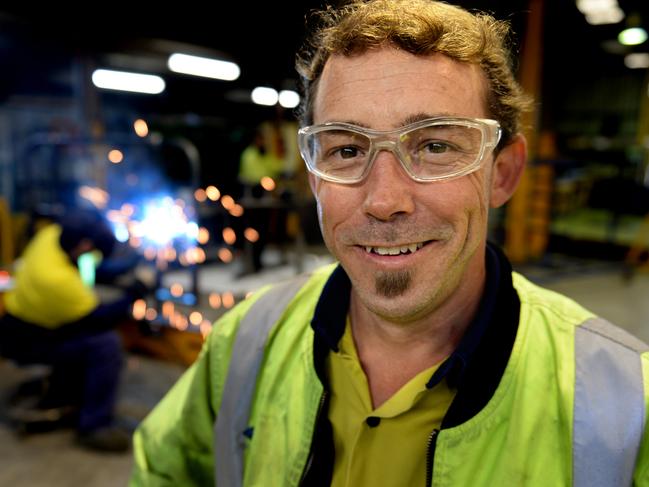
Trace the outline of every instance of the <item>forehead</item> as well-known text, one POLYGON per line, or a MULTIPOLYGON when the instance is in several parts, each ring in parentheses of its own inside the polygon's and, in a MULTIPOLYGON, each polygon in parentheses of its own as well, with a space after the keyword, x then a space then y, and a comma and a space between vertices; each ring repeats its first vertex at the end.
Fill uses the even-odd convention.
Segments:
POLYGON ((428 116, 445 115, 487 118, 485 77, 478 65, 459 62, 439 53, 423 56, 415 55, 390 47, 384 47, 353 56, 333 55, 325 65, 318 85, 314 103, 314 124, 335 121, 345 121, 383 130, 398 127, 414 116, 424 115, 428 116))

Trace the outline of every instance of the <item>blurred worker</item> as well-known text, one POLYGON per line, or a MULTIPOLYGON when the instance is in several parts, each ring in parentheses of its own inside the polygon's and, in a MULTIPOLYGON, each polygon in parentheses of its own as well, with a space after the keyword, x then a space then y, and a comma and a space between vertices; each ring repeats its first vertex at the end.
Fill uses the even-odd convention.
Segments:
POLYGON ((245 267, 242 274, 259 271, 263 268, 261 256, 268 240, 270 221, 273 215, 277 216, 277 212, 273 213, 272 208, 268 206, 267 202, 261 201, 266 193, 261 181, 265 177, 269 177, 276 181, 282 174, 284 167, 284 160, 275 154, 267 145, 262 129, 257 129, 251 143, 241 152, 239 172, 239 180, 243 187, 244 204, 246 225, 257 230, 259 237, 256 242, 247 244, 250 251, 246 257, 245 267))
POLYGON ((267 146, 263 132, 259 129, 255 131, 253 140, 243 151, 240 158, 239 177, 239 181, 245 186, 251 190, 259 185, 262 177, 270 177, 274 179, 278 178, 281 174, 284 168, 284 161, 271 150, 267 146))
POLYGON ((128 289, 123 298, 103 305, 89 285, 84 282, 78 266, 79 261, 100 253, 105 260, 111 253, 116 242, 110 227, 100 215, 87 211, 73 211, 63 216, 58 223, 51 223, 40 229, 28 244, 17 266, 15 277, 15 287, 5 295, 6 314, 0 321, 0 354, 21 364, 37 363, 52 365, 52 371, 47 390, 39 405, 39 409, 51 409, 78 405, 77 437, 80 444, 97 450, 122 451, 129 449, 130 435, 113 424, 113 412, 121 367, 124 361, 121 340, 114 328, 118 323, 128 317, 134 300, 143 296, 145 287, 138 281, 128 289))

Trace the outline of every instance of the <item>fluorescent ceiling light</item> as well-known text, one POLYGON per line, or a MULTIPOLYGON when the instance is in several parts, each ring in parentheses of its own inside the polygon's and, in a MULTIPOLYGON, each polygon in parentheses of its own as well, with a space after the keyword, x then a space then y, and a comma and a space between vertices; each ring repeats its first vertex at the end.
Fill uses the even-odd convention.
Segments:
POLYGON ((618 3, 617 0, 576 0, 577 9, 585 15, 599 11, 610 9, 614 7, 618 7, 618 3))
POLYGON ((165 82, 160 76, 102 69, 96 69, 92 75, 92 81, 95 86, 100 88, 114 90, 150 94, 158 94, 165 90, 165 82))
POLYGON ((584 14, 588 23, 592 25, 597 25, 618 23, 623 20, 625 16, 624 12, 619 6, 617 0, 577 0, 576 4, 578 9, 584 14))
POLYGON ((642 43, 647 40, 648 34, 643 28, 637 27, 626 29, 619 33, 618 40, 621 44, 626 45, 637 45, 642 43))
POLYGON ((601 10, 612 7, 617 7, 617 0, 577 0, 577 7, 582 14, 586 14, 591 12, 594 10, 601 10))
POLYGON ((279 92, 279 103, 282 107, 287 108, 294 108, 299 105, 300 99, 299 94, 292 90, 283 90, 279 92))
POLYGON ((625 56, 624 60, 625 64, 628 68, 637 69, 649 68, 649 53, 632 53, 625 56))
POLYGON ((178 53, 173 53, 168 60, 168 66, 170 70, 175 72, 180 73, 228 81, 236 80, 240 74, 240 69, 238 65, 232 62, 178 53))
POLYGON ((608 10, 597 11, 592 13, 587 13, 585 16, 587 22, 592 25, 596 25, 613 24, 621 22, 625 16, 624 12, 618 7, 615 7, 608 10))
POLYGON ((254 103, 260 105, 271 106, 277 104, 279 96, 276 90, 272 88, 266 87, 257 87, 252 90, 251 94, 251 98, 254 103))

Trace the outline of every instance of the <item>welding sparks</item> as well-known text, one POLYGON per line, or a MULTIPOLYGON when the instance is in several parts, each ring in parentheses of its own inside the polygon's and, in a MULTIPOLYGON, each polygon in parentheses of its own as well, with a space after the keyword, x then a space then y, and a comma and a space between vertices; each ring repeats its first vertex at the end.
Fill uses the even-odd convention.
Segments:
POLYGON ((200 325, 203 320, 203 317, 201 313, 197 311, 195 311, 190 313, 189 317, 189 321, 192 325, 196 326, 200 325))
POLYGON ((146 314, 147 305, 146 301, 142 299, 137 299, 133 304, 132 314, 133 318, 137 320, 141 320, 145 318, 146 314))
POLYGON ((233 208, 235 204, 236 204, 234 199, 230 196, 228 195, 224 195, 221 199, 221 205, 227 210, 229 210, 233 208))
POLYGON ((135 132, 138 136, 143 138, 147 136, 149 132, 149 129, 147 123, 142 119, 139 119, 135 120, 133 125, 134 129, 135 132))
MULTIPOLYGON (((179 241, 184 241, 184 247, 191 247, 198 237, 199 233, 199 228, 196 222, 190 220, 187 214, 184 201, 174 200, 168 196, 160 199, 148 201, 142 207, 140 220, 134 214, 134 209, 129 213, 125 204, 122 208, 122 224, 124 216, 128 218, 129 234, 161 248, 172 246, 179 241)), ((114 223, 120 218, 113 218, 114 223)))
POLYGON ((217 309, 221 307, 222 303, 221 296, 217 293, 211 293, 208 298, 209 304, 213 309, 217 309))
POLYGON ((265 176, 261 178, 260 183, 263 188, 267 191, 273 191, 276 187, 276 183, 271 177, 265 176))
POLYGON ((212 325, 208 320, 204 320, 200 325, 200 331, 204 339, 208 336, 212 329, 212 325))
POLYGON ((220 191, 215 186, 211 185, 205 189, 206 196, 212 201, 218 201, 221 195, 220 191))
POLYGON ((204 227, 200 227, 198 233, 198 235, 197 239, 200 244, 206 244, 209 240, 209 231, 204 227))
POLYGON ((96 208, 101 209, 105 208, 109 200, 109 195, 105 190, 95 187, 85 186, 81 186, 78 191, 79 196, 80 196, 93 204, 96 208))
POLYGON ((218 256, 224 263, 228 263, 232 261, 233 259, 233 255, 231 251, 229 249, 225 248, 221 248, 218 252, 218 256))
POLYGON ((243 207, 239 204, 235 204, 229 211, 230 214, 235 217, 239 217, 243 215, 244 211, 243 207))
POLYGON ((118 164, 122 162, 124 158, 123 154, 120 150, 116 149, 112 149, 114 150, 110 150, 107 156, 108 160, 114 164, 118 164))
POLYGON ((249 227, 244 230, 244 236, 249 242, 254 243, 258 241, 260 236, 259 235, 258 231, 253 228, 249 227))
POLYGON ((228 292, 223 293, 222 297, 222 301, 223 305, 226 309, 232 308, 233 307, 235 303, 235 299, 233 293, 228 291, 228 292))
POLYGON ((182 285, 175 283, 170 288, 170 294, 175 297, 179 297, 183 294, 184 290, 182 285))
POLYGON ((224 242, 230 245, 234 244, 236 241, 236 235, 235 231, 231 228, 227 227, 223 229, 222 234, 224 242))

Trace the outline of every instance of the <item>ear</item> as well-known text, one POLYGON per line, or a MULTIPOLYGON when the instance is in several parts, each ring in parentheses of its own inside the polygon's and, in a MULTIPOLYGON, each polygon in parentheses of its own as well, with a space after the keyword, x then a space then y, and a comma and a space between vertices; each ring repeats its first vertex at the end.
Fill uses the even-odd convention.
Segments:
POLYGON ((514 192, 519 182, 524 170, 527 157, 527 143, 525 137, 521 134, 517 134, 498 154, 494 162, 491 184, 490 206, 495 209, 507 202, 514 192))

